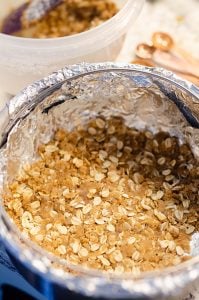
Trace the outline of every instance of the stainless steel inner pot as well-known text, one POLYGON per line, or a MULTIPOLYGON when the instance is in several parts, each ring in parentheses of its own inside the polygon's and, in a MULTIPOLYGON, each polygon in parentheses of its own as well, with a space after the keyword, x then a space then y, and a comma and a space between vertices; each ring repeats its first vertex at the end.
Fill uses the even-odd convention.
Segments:
MULTIPOLYGON (((57 128, 61 127, 69 130, 93 116, 100 114, 107 116, 121 115, 125 120, 127 125, 142 129, 147 128, 154 132, 161 130, 166 131, 184 141, 190 144, 197 159, 199 159, 199 90, 190 83, 176 77, 169 71, 125 64, 105 63, 101 64, 83 64, 67 67, 29 86, 10 101, 0 113, 0 142, 1 146, 0 159, 0 175, 1 189, 12 180, 22 164, 36 160, 35 150, 39 144, 48 142, 57 128)), ((81 295, 82 299, 88 297, 114 299, 172 299, 184 294, 195 284, 199 283, 199 236, 197 232, 192 236, 191 247, 193 258, 189 261, 175 267, 171 267, 164 270, 144 273, 140 276, 128 275, 108 275, 98 271, 86 269, 80 266, 73 266, 43 250, 22 235, 4 210, 2 201, 0 199, 0 233, 5 246, 18 269, 28 280, 34 286, 49 299, 65 299, 67 295, 71 300, 77 294, 81 295)))

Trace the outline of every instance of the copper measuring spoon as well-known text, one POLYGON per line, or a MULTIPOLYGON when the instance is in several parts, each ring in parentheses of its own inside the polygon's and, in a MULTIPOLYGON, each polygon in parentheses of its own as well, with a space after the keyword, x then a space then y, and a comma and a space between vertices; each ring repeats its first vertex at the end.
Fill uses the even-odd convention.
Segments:
POLYGON ((166 33, 162 32, 155 32, 152 36, 152 42, 154 47, 162 51, 169 52, 174 55, 181 58, 183 61, 184 66, 186 67, 189 73, 193 73, 197 76, 199 76, 199 60, 194 58, 193 57, 193 56, 183 49, 179 47, 178 46, 174 41, 170 35, 166 33))
MULTIPOLYGON (((151 60, 153 64, 154 63, 163 67, 168 68, 176 72, 178 72, 199 78, 199 69, 193 65, 189 65, 191 64, 186 61, 188 60, 183 59, 180 57, 175 55, 171 52, 170 51, 160 50, 160 48, 162 49, 164 48, 159 46, 157 49, 154 45, 150 45, 143 43, 142 43, 137 46, 136 51, 136 55, 138 58, 151 60)), ((165 44, 162 45, 165 46, 165 44)), ((197 63, 199 63, 198 60, 197 63)))
MULTIPOLYGON (((154 64, 151 60, 147 59, 144 59, 138 58, 132 61, 133 64, 137 64, 146 66, 151 67, 163 67, 162 65, 154 64)), ((197 78, 197 77, 182 73, 175 71, 175 74, 193 83, 198 86, 199 86, 199 78, 197 78)), ((169 69, 172 71, 174 70, 169 69)))

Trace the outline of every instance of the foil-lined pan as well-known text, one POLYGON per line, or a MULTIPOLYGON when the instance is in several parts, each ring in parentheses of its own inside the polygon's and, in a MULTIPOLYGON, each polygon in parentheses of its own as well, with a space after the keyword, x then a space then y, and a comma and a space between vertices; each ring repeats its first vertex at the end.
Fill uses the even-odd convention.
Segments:
MULTIPOLYGON (((74 126, 86 122, 90 116, 94 116, 100 113, 108 117, 118 115, 123 117, 127 125, 140 129, 146 128, 154 132, 160 131, 166 131, 173 135, 178 137, 180 141, 189 143, 196 158, 199 159, 199 91, 197 87, 177 77, 167 70, 125 64, 103 63, 101 64, 80 64, 67 67, 29 86, 18 95, 12 99, 0 113, 0 142, 1 146, 0 159, 0 177, 1 189, 14 178, 24 163, 29 163, 37 159, 35 153, 39 144, 48 142, 59 127, 71 130, 74 126)), ((3 203, 0 202, 1 211, 0 232, 7 250, 25 277, 31 278, 32 283, 45 294, 50 290, 52 299, 56 299, 56 295, 67 290, 73 291, 83 295, 116 299, 170 299, 186 292, 193 285, 199 283, 199 233, 192 235, 191 248, 192 259, 178 266, 159 271, 144 273, 137 277, 133 274, 117 276, 86 269, 80 266, 73 266, 46 252, 28 240, 21 234, 3 209, 3 203), (39 281, 34 279, 39 277, 39 281)))

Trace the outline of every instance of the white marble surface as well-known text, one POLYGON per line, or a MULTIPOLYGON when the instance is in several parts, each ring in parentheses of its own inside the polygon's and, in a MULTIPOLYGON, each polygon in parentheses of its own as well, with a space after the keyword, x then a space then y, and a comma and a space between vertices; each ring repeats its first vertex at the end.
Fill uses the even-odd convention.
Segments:
MULTIPOLYGON (((133 58, 135 46, 140 42, 146 42, 150 40, 151 34, 155 31, 165 31, 170 33, 181 46, 191 52, 195 56, 199 58, 199 0, 154 0, 146 3, 142 12, 135 24, 130 30, 124 47, 118 59, 120 61, 130 62, 133 58)), ((199 300, 199 289, 193 291, 184 299, 189 300, 193 299, 195 300, 199 300)), ((2 94, 0 85, 0 110, 7 97, 2 94)))

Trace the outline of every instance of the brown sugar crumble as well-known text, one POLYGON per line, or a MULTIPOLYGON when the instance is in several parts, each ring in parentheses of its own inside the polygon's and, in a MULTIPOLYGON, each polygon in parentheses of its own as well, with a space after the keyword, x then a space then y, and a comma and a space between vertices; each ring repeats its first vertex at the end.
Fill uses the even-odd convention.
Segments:
POLYGON ((23 21, 23 28, 18 32, 14 35, 25 37, 38 38, 53 38, 67 36, 75 34, 86 31, 92 28, 97 26, 106 21, 112 17, 118 12, 118 8, 114 2, 110 0, 66 0, 51 11, 42 19, 32 24, 27 24, 23 21))
POLYGON ((40 146, 38 150, 40 159, 29 166, 24 166, 16 180, 8 187, 8 191, 4 197, 4 205, 9 214, 23 233, 43 248, 71 263, 111 272, 133 272, 137 274, 143 271, 158 269, 178 264, 190 258, 190 236, 199 229, 198 191, 199 185, 199 165, 187 144, 179 144, 178 139, 163 132, 153 134, 148 131, 140 131, 126 126, 124 120, 118 116, 106 120, 103 116, 90 120, 86 125, 75 128, 70 132, 59 129, 55 134, 54 139, 47 144, 40 146))

